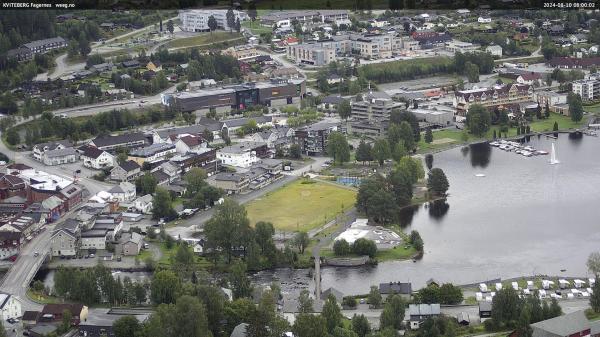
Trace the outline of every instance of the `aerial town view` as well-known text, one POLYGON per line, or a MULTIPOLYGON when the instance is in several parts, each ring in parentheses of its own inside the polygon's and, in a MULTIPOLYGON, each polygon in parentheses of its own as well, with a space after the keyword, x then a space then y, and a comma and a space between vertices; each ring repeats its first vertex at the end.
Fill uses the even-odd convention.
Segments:
POLYGON ((0 337, 456 337, 460 336, 563 337, 600 337, 600 210, 600 13, 593 2, 541 4, 537 8, 511 9, 511 0, 503 8, 466 1, 455 8, 436 8, 414 0, 357 0, 344 7, 341 0, 311 1, 248 0, 237 2, 206 0, 174 7, 124 4, 105 9, 54 6, 32 9, 30 3, 2 3, 0 22, 0 337))

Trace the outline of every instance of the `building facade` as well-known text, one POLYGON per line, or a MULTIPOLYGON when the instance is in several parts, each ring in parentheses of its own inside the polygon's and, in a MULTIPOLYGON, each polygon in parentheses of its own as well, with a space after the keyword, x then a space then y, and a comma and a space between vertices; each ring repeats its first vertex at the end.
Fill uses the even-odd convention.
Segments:
POLYGON ((458 91, 455 93, 454 106, 457 110, 457 115, 465 116, 471 104, 480 104, 487 107, 492 107, 531 101, 533 98, 534 91, 532 86, 524 84, 508 84, 506 85, 501 85, 490 88, 482 88, 458 91))
MULTIPOLYGON (((235 27, 229 27, 227 21, 226 15, 227 11, 223 10, 195 9, 180 11, 179 14, 179 18, 181 22, 180 26, 183 31, 190 32, 204 32, 210 30, 208 23, 211 16, 215 18, 217 23, 217 27, 224 30, 235 29, 235 27)), ((241 22, 248 19, 248 15, 244 12, 236 10, 233 11, 235 19, 241 22)))

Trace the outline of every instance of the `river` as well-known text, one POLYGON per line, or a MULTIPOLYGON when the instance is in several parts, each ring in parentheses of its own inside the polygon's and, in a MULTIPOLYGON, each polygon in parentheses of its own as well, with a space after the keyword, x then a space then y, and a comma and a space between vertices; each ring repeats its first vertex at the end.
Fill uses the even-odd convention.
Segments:
MULTIPOLYGON (((422 206, 402 214, 406 232, 414 229, 419 231, 425 243, 425 256, 417 262, 407 261, 384 262, 375 267, 341 268, 326 267, 322 269, 322 288, 334 287, 346 294, 367 293, 371 285, 393 281, 413 282, 413 289, 423 286, 428 279, 459 284, 466 284, 493 279, 542 274, 550 275, 587 276, 586 259, 591 252, 600 250, 600 139, 592 137, 573 139, 562 133, 557 140, 533 136, 528 143, 536 149, 550 151, 551 145, 555 141, 559 165, 549 165, 549 156, 526 157, 481 144, 464 149, 458 148, 434 154, 433 166, 444 169, 450 183, 449 196, 446 203, 431 207, 422 206)), ((261 272, 253 278, 263 284, 272 278, 279 280, 286 292, 293 293, 313 284, 305 271, 278 270, 274 272, 261 272)))

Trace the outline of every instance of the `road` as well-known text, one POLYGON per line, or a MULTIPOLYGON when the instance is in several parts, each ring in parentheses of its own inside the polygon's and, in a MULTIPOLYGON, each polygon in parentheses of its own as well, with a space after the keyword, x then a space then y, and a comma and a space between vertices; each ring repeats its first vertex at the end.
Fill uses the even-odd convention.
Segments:
MULTIPOLYGON (((313 171, 317 172, 321 170, 323 164, 332 158, 326 157, 312 157, 313 162, 284 175, 284 177, 261 189, 244 194, 238 194, 231 197, 240 204, 244 204, 250 201, 260 197, 281 187, 286 184, 294 181, 309 171, 313 171)), ((214 207, 206 211, 203 211, 187 219, 180 221, 178 225, 174 227, 167 228, 166 232, 174 238, 191 238, 193 233, 198 231, 203 228, 204 224, 211 218, 214 212, 214 207)))

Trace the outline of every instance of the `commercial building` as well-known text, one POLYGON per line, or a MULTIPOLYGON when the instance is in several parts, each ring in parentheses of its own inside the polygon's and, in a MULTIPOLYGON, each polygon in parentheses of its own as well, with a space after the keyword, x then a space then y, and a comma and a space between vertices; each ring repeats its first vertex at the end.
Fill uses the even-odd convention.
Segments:
POLYGON ((287 47, 287 57, 297 63, 314 65, 315 66, 322 66, 336 60, 336 50, 334 44, 329 42, 324 42, 322 43, 317 43, 293 45, 287 47))
POLYGON ((216 153, 218 159, 225 165, 244 168, 250 167, 250 166, 266 156, 268 149, 266 143, 244 142, 219 149, 216 153))
POLYGON ((418 121, 423 122, 431 126, 435 126, 442 127, 448 126, 452 124, 454 117, 454 112, 447 110, 436 110, 424 108, 420 108, 416 109, 412 109, 410 110, 416 117, 418 121))
POLYGON ((68 148, 51 150, 45 151, 42 157, 42 162, 46 165, 51 166, 64 164, 71 163, 78 161, 78 152, 70 147, 68 148))
POLYGON ((219 173, 212 176, 207 179, 209 185, 223 189, 227 194, 235 194, 243 192, 247 190, 256 190, 262 188, 283 177, 282 173, 282 163, 280 160, 272 159, 263 159, 257 162, 244 172, 237 172, 233 173, 225 172, 219 173))
POLYGON ((501 46, 497 45, 489 45, 491 46, 487 46, 485 50, 491 54, 492 56, 496 56, 501 57, 503 52, 503 50, 501 46))
POLYGON ((207 112, 226 113, 234 109, 238 109, 243 110, 250 106, 258 105, 271 106, 280 106, 288 104, 297 104, 306 92, 305 80, 287 80, 273 79, 268 82, 249 83, 217 88, 209 88, 192 92, 187 92, 171 94, 161 94, 162 105, 169 106, 172 104, 178 104, 184 112, 194 111, 207 112))
POLYGON ((498 85, 491 88, 477 88, 475 89, 456 91, 453 104, 457 111, 457 115, 465 116, 471 104, 480 104, 487 107, 504 106, 512 104, 530 101, 533 99, 533 87, 525 84, 509 84, 505 85, 498 85))
POLYGON ((297 129, 294 136, 296 142, 300 147, 302 152, 308 155, 317 155, 325 153, 327 149, 327 141, 328 137, 331 132, 337 131, 338 127, 337 123, 320 122, 297 129))
MULTIPOLYGON (((202 32, 209 31, 208 21, 211 16, 215 18, 217 23, 217 27, 224 30, 233 29, 236 27, 229 27, 227 21, 226 15, 227 11, 223 10, 195 9, 180 11, 179 14, 179 18, 181 22, 180 27, 182 31, 191 32, 202 32)), ((236 20, 243 21, 249 18, 245 12, 234 10, 233 12, 236 20)))
POLYGON ((445 48, 448 52, 455 53, 459 52, 464 53, 472 52, 477 51, 480 47, 479 45, 467 42, 460 41, 456 40, 453 40, 449 42, 446 42, 445 48))
POLYGON ((119 135, 115 135, 101 136, 97 137, 88 144, 102 150, 112 152, 119 148, 136 148, 143 147, 147 142, 146 136, 142 133, 137 132, 135 133, 130 133, 119 135))
POLYGON ((78 251, 80 243, 80 238, 81 230, 79 221, 75 219, 66 219, 62 224, 57 225, 51 237, 51 252, 52 256, 75 256, 78 251))
POLYGON ((274 11, 265 15, 261 15, 260 20, 262 25, 270 26, 277 25, 277 27, 286 28, 292 27, 292 21, 297 21, 301 23, 318 21, 323 22, 330 22, 338 24, 349 21, 349 10, 321 10, 319 11, 307 10, 305 11, 274 11))
POLYGON ((405 105, 398 102, 396 102, 387 94, 383 92, 373 92, 371 91, 363 95, 363 99, 360 101, 353 101, 351 104, 351 117, 355 120, 361 120, 380 121, 389 120, 392 110, 398 108, 402 107, 405 105))

